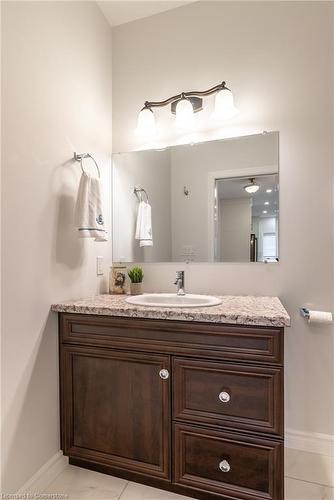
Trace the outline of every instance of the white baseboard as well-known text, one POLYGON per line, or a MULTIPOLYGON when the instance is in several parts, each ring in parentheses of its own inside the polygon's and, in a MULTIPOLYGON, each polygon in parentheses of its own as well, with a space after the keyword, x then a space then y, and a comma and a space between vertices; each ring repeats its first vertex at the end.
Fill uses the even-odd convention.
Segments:
POLYGON ((68 463, 68 458, 63 455, 62 451, 59 451, 40 468, 18 491, 17 494, 27 494, 42 493, 53 480, 67 467, 68 463))
POLYGON ((334 436, 326 434, 318 433, 308 433, 292 429, 286 429, 286 436, 285 447, 323 455, 334 457, 334 436))

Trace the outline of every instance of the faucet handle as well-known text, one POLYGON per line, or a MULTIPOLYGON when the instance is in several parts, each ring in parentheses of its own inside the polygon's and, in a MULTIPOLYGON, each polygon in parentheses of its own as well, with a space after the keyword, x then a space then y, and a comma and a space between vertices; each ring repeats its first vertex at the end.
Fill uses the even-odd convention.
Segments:
POLYGON ((176 280, 174 284, 177 285, 177 295, 185 295, 184 288, 184 272, 183 270, 181 271, 176 271, 176 280))

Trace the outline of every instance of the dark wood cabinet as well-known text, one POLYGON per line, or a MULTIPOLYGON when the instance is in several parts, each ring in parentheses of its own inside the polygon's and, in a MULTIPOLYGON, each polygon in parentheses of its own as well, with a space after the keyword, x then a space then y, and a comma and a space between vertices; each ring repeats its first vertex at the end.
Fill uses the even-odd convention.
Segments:
POLYGON ((70 463, 140 482, 204 500, 283 500, 283 328, 251 327, 187 322, 120 318, 60 313, 61 423, 62 450, 70 459, 70 463))
POLYGON ((166 479, 170 478, 169 458, 170 454, 170 394, 169 379, 161 379, 158 373, 162 370, 170 370, 170 360, 168 356, 156 355, 140 355, 135 353, 84 347, 74 347, 65 345, 63 349, 62 359, 63 363, 64 404, 63 421, 64 451, 67 455, 94 459, 98 458, 101 462, 166 479))
POLYGON ((262 438, 251 438, 231 433, 201 429, 191 426, 176 424, 174 428, 175 463, 175 482, 184 485, 240 498, 257 499, 280 498, 281 493, 280 472, 282 449, 281 443, 262 438))
POLYGON ((173 358, 173 382, 174 418, 185 421, 207 425, 233 427, 250 431, 282 435, 282 407, 280 403, 281 387, 281 368, 273 368, 207 361, 192 360, 181 358, 173 358))

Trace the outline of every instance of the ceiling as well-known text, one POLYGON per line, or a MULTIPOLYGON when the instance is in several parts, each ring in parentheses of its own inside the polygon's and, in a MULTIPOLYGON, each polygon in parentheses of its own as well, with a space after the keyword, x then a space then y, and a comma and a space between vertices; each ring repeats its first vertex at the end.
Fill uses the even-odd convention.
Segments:
POLYGON ((249 178, 235 178, 221 179, 217 180, 217 195, 218 199, 236 199, 247 198, 252 199, 252 216, 272 216, 276 216, 277 214, 279 199, 279 195, 278 174, 271 174, 273 175, 254 176, 255 179, 260 188, 255 194, 251 195, 244 190, 244 186, 249 183, 249 178), (267 189, 272 189, 271 193, 266 192, 267 189), (266 214, 262 213, 266 210, 266 214))
POLYGON ((98 1, 97 3, 108 21, 112 27, 132 21, 150 16, 169 10, 182 6, 188 3, 191 3, 195 0, 177 1, 161 1, 157 0, 145 1, 129 1, 125 0, 121 1, 98 1))

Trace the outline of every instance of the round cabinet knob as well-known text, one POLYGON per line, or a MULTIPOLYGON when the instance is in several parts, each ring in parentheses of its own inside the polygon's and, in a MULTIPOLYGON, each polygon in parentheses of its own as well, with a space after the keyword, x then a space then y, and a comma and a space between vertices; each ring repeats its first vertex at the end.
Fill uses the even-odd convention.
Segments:
POLYGON ((169 371, 166 369, 162 369, 159 371, 159 375, 161 379, 165 380, 169 378, 169 371))
POLYGON ((221 402, 225 403, 229 402, 231 398, 229 393, 224 391, 222 392, 220 392, 218 397, 221 402))
POLYGON ((219 464, 219 469, 223 472, 229 472, 231 469, 231 467, 227 460, 222 460, 219 464))

